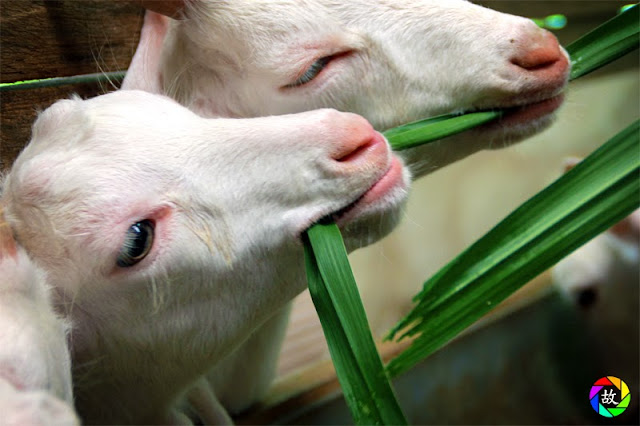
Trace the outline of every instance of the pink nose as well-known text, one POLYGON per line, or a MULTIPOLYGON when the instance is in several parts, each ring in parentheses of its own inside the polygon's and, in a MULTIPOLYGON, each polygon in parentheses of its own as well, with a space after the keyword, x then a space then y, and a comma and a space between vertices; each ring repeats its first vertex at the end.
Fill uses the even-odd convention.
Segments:
POLYGON ((389 150, 383 136, 375 130, 367 120, 355 114, 344 114, 346 120, 342 121, 340 143, 336 146, 331 155, 334 160, 344 166, 359 166, 365 163, 385 163, 390 159, 389 150))
POLYGON ((555 36, 546 30, 539 30, 520 41, 522 45, 511 59, 511 63, 528 73, 539 78, 550 80, 560 79, 564 77, 568 71, 569 65, 568 59, 563 53, 559 44, 555 36))

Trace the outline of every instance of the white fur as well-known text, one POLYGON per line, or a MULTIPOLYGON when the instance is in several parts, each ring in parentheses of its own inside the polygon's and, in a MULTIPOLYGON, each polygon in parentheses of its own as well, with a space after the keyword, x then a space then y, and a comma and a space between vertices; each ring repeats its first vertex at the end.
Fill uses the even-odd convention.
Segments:
MULTIPOLYGON (((244 408, 264 392, 271 379, 286 318, 287 303, 306 287, 300 234, 315 221, 352 203, 383 177, 394 161, 388 146, 365 120, 353 114, 327 110, 255 119, 203 119, 170 99, 138 91, 121 91, 84 101, 77 99, 59 101, 42 114, 34 125, 32 140, 17 159, 5 183, 3 198, 7 219, 18 241, 35 261, 45 269, 56 296, 55 307, 73 322, 71 340, 76 406, 84 423, 180 423, 193 413, 207 423, 230 421, 223 407, 233 410, 244 408), (141 262, 129 268, 117 267, 116 259, 130 225, 145 218, 155 220, 155 238, 150 254, 141 262)), ((379 239, 394 227, 400 205, 406 197, 409 175, 404 171, 388 190, 374 200, 360 202, 339 221, 350 249, 379 239)))
MULTIPOLYGON (((328 107, 361 114, 380 130, 439 114, 525 105, 555 96, 564 88, 568 75, 568 58, 553 36, 527 19, 501 13, 460 0, 355 0, 346 2, 331 0, 221 0, 187 2, 186 20, 175 21, 150 13, 144 27, 140 45, 123 88, 137 88, 169 95, 203 116, 249 117, 289 113, 328 107), (347 52, 345 56, 332 61, 316 79, 303 86, 286 88, 318 58, 347 52)), ((417 175, 421 175, 483 149, 501 147, 545 128, 552 121, 553 113, 529 121, 503 124, 451 138, 448 144, 435 144, 405 154, 417 175)))
POLYGON ((43 271, 34 264, 21 247, 16 246, 4 222, 0 221, 0 268, 0 414, 0 423, 8 425, 32 425, 78 424, 71 406, 73 402, 69 351, 67 347, 67 335, 68 325, 53 312, 48 286, 43 271))
POLYGON ((611 229, 595 238, 558 263, 553 270, 553 277, 555 285, 570 302, 580 306, 590 317, 595 327, 610 330, 601 334, 611 334, 611 330, 617 330, 631 324, 637 329, 638 325, 637 318, 628 318, 629 313, 638 313, 638 303, 640 251, 640 209, 636 211, 611 229), (627 308, 635 305, 635 309, 627 308))

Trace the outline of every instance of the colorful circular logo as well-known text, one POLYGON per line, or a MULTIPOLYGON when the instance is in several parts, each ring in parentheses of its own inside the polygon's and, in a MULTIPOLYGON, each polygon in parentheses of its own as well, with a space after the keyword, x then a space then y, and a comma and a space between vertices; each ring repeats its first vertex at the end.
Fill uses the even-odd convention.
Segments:
POLYGON ((601 378, 595 382, 590 391, 589 397, 591 405, 596 412, 602 416, 607 417, 614 417, 623 413, 629 405, 631 397, 628 387, 625 382, 620 379, 613 376, 609 376, 601 378))

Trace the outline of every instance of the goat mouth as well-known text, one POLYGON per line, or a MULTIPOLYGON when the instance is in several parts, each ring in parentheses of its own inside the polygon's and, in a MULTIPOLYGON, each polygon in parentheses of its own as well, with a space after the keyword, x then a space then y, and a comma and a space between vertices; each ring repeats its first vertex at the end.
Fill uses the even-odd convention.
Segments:
POLYGON ((375 203, 383 198, 395 188, 403 183, 403 167, 401 161, 394 155, 387 170, 376 182, 353 201, 340 209, 323 217, 320 221, 325 223, 334 222, 340 225, 350 221, 358 217, 362 213, 366 211, 369 206, 375 203))
POLYGON ((540 101, 508 109, 501 119, 504 125, 510 123, 516 124, 533 121, 537 119, 555 112, 562 104, 564 100, 564 94, 560 94, 550 98, 540 101))
POLYGON ((492 130, 497 127, 503 128, 520 126, 524 125, 533 124, 539 120, 551 115, 561 106, 564 100, 564 95, 560 94, 543 100, 512 107, 503 108, 504 113, 499 119, 480 127, 483 129, 492 130))

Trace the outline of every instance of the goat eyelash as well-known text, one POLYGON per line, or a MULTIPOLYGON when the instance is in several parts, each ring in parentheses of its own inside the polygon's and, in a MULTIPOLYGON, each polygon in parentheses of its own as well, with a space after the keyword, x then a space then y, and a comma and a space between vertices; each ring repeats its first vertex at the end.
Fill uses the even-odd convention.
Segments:
POLYGON ((283 87, 288 88, 298 87, 308 83, 317 77, 332 60, 334 59, 335 55, 323 57, 314 62, 305 72, 305 73, 294 82, 283 87))

